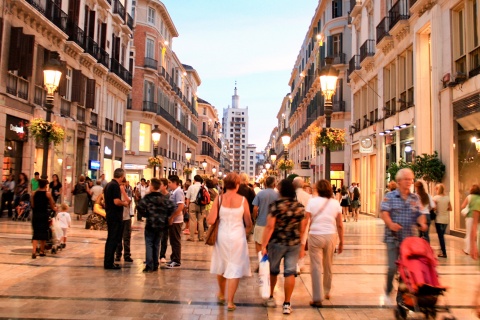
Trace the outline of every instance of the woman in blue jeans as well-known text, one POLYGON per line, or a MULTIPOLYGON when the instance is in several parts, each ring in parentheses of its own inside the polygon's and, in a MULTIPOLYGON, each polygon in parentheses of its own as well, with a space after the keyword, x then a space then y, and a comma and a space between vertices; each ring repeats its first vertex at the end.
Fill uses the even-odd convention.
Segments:
POLYGON ((285 299, 283 305, 283 314, 290 314, 292 310, 290 301, 293 291, 295 285, 296 269, 300 251, 301 236, 305 229, 306 224, 305 213, 305 209, 302 204, 296 201, 296 193, 292 181, 285 179, 279 182, 278 186, 280 198, 271 204, 270 211, 267 217, 267 223, 264 230, 262 242, 262 251, 263 255, 268 254, 270 265, 270 298, 265 302, 265 306, 270 307, 275 307, 276 303, 273 294, 275 286, 277 282, 277 277, 280 272, 280 261, 284 258, 284 291, 285 299))
POLYGON ((447 258, 446 246, 444 236, 446 230, 449 222, 449 213, 452 209, 449 197, 445 195, 445 189, 443 184, 439 184, 435 186, 436 191, 436 195, 433 199, 436 205, 436 215, 435 224, 438 237, 441 249, 441 253, 437 256, 443 258, 447 258))

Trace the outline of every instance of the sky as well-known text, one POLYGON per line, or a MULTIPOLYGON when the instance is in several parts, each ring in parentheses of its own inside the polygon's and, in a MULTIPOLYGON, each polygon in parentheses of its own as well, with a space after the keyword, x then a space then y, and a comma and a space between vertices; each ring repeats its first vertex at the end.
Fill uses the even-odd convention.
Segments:
POLYGON ((289 81, 292 70, 318 4, 318 0, 164 0, 163 3, 167 9, 178 32, 179 36, 172 41, 172 48, 182 63, 192 66, 200 76, 202 83, 198 90, 199 97, 207 101, 217 109, 221 121, 223 109, 231 105, 236 80, 241 109, 248 106, 249 120, 249 144, 255 144, 258 152, 266 147, 272 130, 277 124, 276 116, 281 106, 283 98, 290 92, 289 81))

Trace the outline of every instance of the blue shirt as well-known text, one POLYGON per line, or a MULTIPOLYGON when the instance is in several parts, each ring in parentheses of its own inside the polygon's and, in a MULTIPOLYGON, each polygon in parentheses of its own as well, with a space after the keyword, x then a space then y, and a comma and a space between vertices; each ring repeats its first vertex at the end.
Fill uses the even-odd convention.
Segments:
POLYGON ((258 216, 256 221, 256 225, 261 226, 266 226, 267 218, 268 212, 269 214, 270 204, 278 200, 279 196, 275 190, 271 188, 267 188, 267 189, 260 191, 255 197, 252 203, 254 206, 258 206, 258 216))
POLYGON ((385 227, 385 231, 384 242, 390 243, 394 243, 398 241, 398 245, 407 237, 414 236, 414 229, 416 226, 417 220, 421 214, 420 209, 420 201, 417 195, 412 193, 409 194, 406 200, 402 199, 399 190, 395 190, 386 194, 381 204, 381 211, 389 212, 392 222, 402 225, 402 229, 397 232, 394 232, 387 227, 385 227))

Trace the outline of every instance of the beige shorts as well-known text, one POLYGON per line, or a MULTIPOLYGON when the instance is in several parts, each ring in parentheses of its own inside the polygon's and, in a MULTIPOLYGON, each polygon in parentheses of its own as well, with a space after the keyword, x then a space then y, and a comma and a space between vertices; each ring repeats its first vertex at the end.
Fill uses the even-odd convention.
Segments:
POLYGON ((254 241, 259 244, 262 244, 264 230, 265 228, 265 226, 261 226, 255 225, 254 230, 254 241))

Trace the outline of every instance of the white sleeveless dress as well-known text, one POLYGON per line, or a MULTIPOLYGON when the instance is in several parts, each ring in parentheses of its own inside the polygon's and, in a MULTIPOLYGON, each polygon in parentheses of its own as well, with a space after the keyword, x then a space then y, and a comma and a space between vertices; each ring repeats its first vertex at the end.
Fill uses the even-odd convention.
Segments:
POLYGON ((244 197, 241 206, 237 208, 228 208, 221 206, 219 214, 220 220, 217 241, 213 249, 211 262, 210 273, 219 275, 223 275, 226 279, 240 278, 251 275, 249 256, 243 217, 244 212, 243 205, 244 197))

